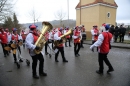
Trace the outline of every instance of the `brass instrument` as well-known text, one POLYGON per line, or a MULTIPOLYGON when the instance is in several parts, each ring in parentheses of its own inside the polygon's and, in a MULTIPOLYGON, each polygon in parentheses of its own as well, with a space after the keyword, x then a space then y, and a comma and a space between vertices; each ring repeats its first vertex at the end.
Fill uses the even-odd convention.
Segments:
POLYGON ((8 46, 4 47, 5 50, 10 51, 12 49, 8 46))
POLYGON ((43 27, 41 31, 41 33, 38 39, 35 44, 35 46, 37 46, 41 49, 38 50, 34 49, 34 52, 37 54, 39 54, 42 50, 47 40, 45 40, 45 37, 43 35, 48 31, 52 29, 54 27, 48 22, 42 22, 43 27))
POLYGON ((72 34, 72 29, 69 29, 69 31, 63 35, 59 37, 62 39, 60 40, 55 40, 54 43, 55 46, 54 47, 55 50, 56 46, 57 46, 61 44, 66 42, 66 38, 64 38, 68 35, 72 34))
POLYGON ((22 46, 23 45, 23 41, 21 39, 18 43, 19 46, 22 46))

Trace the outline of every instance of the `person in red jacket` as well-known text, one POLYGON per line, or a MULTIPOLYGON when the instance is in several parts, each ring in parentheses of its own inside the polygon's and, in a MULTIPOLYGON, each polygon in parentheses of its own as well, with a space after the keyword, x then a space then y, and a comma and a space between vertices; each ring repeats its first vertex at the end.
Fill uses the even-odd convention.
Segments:
POLYGON ((42 51, 38 54, 35 53, 34 50, 38 50, 41 48, 35 45, 35 44, 38 39, 39 35, 36 30, 37 30, 37 26, 33 24, 29 26, 30 31, 28 35, 27 35, 25 40, 27 49, 29 50, 29 53, 32 58, 32 72, 33 78, 38 79, 39 79, 39 76, 37 74, 37 65, 39 60, 39 75, 42 76, 47 76, 47 73, 44 72, 44 59, 42 51))
POLYGON ((0 31, 0 35, 1 45, 3 49, 4 56, 5 58, 8 54, 9 55, 8 51, 3 48, 6 47, 8 42, 8 38, 7 34, 1 26, 0 31))
MULTIPOLYGON (((61 52, 63 62, 68 62, 68 59, 67 61, 64 55, 64 46, 62 42, 61 44, 60 44, 57 46, 56 47, 57 52, 55 54, 55 62, 59 62, 58 59, 59 52, 61 52)), ((57 40, 62 41, 61 37, 59 37, 63 35, 62 31, 63 33, 62 28, 58 28, 57 32, 54 34, 54 40, 57 40)))
POLYGON ((74 40, 74 53, 76 57, 80 56, 79 52, 81 47, 81 43, 80 45, 81 41, 82 37, 81 39, 82 35, 81 37, 81 31, 79 30, 79 26, 76 26, 74 32, 73 31, 73 36, 72 36, 74 40))
POLYGON ((46 32, 44 35, 46 41, 45 46, 45 53, 47 56, 48 52, 47 49, 49 36, 49 32, 46 32))
MULTIPOLYGON (((68 47, 67 45, 67 41, 68 39, 69 44, 69 48, 70 46, 71 48, 70 40, 71 42, 70 35, 67 35, 66 38, 67 39, 66 42, 65 43, 65 47, 68 47)), ((65 32, 64 34, 68 32, 69 31, 69 27, 66 27, 65 32)))
POLYGON ((101 33, 98 38, 98 39, 93 45, 92 44, 90 48, 91 50, 95 47, 99 47, 98 59, 99 63, 99 70, 96 71, 96 73, 101 74, 103 74, 103 68, 104 70, 103 61, 104 61, 108 67, 108 69, 107 73, 114 71, 113 67, 112 66, 107 57, 108 54, 110 49, 110 43, 112 40, 112 34, 109 32, 108 31, 110 27, 111 26, 107 25, 105 27, 106 31, 101 33))
POLYGON ((26 37, 25 30, 22 30, 21 33, 22 38, 23 42, 23 46, 25 49, 25 41, 26 37))
POLYGON ((17 63, 19 61, 19 62, 23 62, 21 55, 20 56, 20 59, 18 60, 16 56, 16 52, 17 48, 18 48, 18 49, 20 53, 21 54, 21 50, 19 45, 18 44, 21 39, 22 41, 22 38, 17 34, 17 30, 18 29, 14 28, 12 29, 13 33, 11 37, 11 43, 15 43, 17 47, 16 46, 16 48, 13 48, 12 46, 13 55, 14 59, 14 63, 17 63))

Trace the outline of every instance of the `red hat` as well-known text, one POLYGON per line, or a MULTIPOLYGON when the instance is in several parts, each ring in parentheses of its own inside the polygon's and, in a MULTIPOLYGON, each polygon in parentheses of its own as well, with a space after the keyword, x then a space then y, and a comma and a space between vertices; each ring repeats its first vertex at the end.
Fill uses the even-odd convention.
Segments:
POLYGON ((104 23, 101 25, 105 27, 107 25, 104 23))
POLYGON ((33 24, 28 27, 31 29, 36 29, 37 27, 37 26, 33 24))

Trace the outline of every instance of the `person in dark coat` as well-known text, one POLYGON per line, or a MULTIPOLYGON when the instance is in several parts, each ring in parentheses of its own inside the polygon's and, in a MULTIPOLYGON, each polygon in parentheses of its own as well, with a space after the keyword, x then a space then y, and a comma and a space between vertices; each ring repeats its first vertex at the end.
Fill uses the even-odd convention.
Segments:
POLYGON ((117 39, 119 35, 119 29, 117 25, 115 28, 114 36, 115 38, 114 42, 117 42, 117 39))
POLYGON ((114 26, 115 25, 112 25, 109 30, 109 32, 113 35, 115 31, 114 26))
POLYGON ((120 36, 119 35, 120 39, 119 42, 124 42, 124 37, 126 32, 126 28, 123 27, 123 25, 121 25, 119 30, 120 36))

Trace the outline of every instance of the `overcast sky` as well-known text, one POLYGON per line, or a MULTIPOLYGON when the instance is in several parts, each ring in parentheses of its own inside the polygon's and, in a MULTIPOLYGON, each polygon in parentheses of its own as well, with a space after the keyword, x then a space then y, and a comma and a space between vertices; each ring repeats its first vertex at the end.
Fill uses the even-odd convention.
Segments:
MULTIPOLYGON (((67 19, 68 17, 68 9, 67 0, 17 0, 15 7, 15 11, 18 19, 19 21, 19 23, 33 23, 33 19, 32 21, 29 16, 30 16, 29 14, 33 9, 33 7, 36 13, 37 11, 37 16, 41 16, 38 19, 39 22, 43 21, 47 20, 45 21, 50 21, 58 19, 54 15, 58 13, 58 11, 62 10, 63 13, 66 13, 66 17, 63 19, 67 19)), ((119 23, 130 23, 130 0, 115 0, 115 2, 116 2, 118 6, 117 11, 117 16, 116 21, 119 23)), ((76 19, 76 12, 75 8, 79 1, 80 0, 69 0, 69 19, 76 19)))

